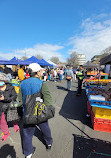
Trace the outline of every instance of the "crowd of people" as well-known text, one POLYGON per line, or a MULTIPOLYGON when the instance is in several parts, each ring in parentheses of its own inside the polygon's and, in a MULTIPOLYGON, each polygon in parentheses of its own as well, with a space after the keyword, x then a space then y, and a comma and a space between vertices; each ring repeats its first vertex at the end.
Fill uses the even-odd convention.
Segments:
MULTIPOLYGON (((8 123, 10 120, 13 125, 15 132, 19 132, 19 127, 18 122, 21 118, 22 121, 25 116, 27 98, 32 95, 41 91, 43 97, 44 103, 45 104, 49 106, 53 104, 51 94, 48 88, 47 82, 46 81, 60 82, 61 83, 63 79, 63 78, 67 80, 67 90, 70 91, 71 89, 71 84, 72 80, 76 80, 76 76, 78 79, 78 88, 77 95, 81 95, 82 87, 82 83, 85 75, 82 66, 80 66, 78 70, 69 66, 68 66, 64 68, 42 68, 39 64, 35 63, 31 63, 28 67, 21 65, 14 70, 16 71, 12 71, 11 69, 6 66, 4 66, 4 68, 0 67, 0 127, 3 133, 3 135, 1 139, 1 142, 3 142, 7 139, 10 134, 8 126, 8 123), (12 80, 14 80, 19 81, 20 85, 19 86, 19 93, 17 94, 12 84, 12 80), (11 112, 13 108, 11 108, 12 104, 15 105, 16 102, 17 106, 13 111, 13 115, 11 112), (19 114, 18 110, 21 106, 23 111, 19 114), (10 112, 13 116, 9 116, 10 112), (16 115, 15 119, 13 119, 14 115, 16 115)), ((29 124, 27 125, 23 123, 23 136, 22 140, 23 148, 23 154, 24 154, 26 158, 31 158, 35 150, 35 149, 32 145, 32 139, 35 131, 36 125, 29 124)), ((53 141, 51 134, 51 132, 47 119, 47 121, 43 122, 39 124, 38 125, 41 130, 42 133, 46 144, 46 149, 50 151, 53 141)))

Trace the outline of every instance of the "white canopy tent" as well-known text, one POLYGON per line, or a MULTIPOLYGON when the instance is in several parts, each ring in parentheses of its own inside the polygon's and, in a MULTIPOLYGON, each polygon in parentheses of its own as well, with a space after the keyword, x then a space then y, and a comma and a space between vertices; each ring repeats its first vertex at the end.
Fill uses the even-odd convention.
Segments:
POLYGON ((52 67, 57 67, 57 65, 51 61, 49 59, 47 62, 52 65, 54 66, 52 67))

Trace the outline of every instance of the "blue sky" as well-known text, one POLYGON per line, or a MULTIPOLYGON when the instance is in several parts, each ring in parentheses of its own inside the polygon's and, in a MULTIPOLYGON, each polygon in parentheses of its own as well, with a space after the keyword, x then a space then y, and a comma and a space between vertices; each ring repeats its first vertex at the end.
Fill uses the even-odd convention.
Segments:
POLYGON ((29 57, 38 54, 42 55, 44 59, 48 60, 53 56, 59 56, 60 60, 65 61, 70 55, 70 53, 76 51, 77 53, 81 53, 86 54, 86 59, 89 60, 95 55, 100 54, 100 52, 111 45, 111 0, 92 0, 94 1, 86 0, 0 0, 0 56, 6 57, 6 58, 10 59, 15 55, 20 58, 26 54, 29 57))

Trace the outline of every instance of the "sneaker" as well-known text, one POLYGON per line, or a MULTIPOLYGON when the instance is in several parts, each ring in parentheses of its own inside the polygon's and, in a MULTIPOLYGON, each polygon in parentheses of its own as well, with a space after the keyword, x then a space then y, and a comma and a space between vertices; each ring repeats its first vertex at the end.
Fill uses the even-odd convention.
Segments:
POLYGON ((86 117, 90 117, 90 115, 88 114, 86 114, 86 117))
POLYGON ((1 137, 1 142, 3 142, 7 139, 10 134, 10 131, 8 134, 4 134, 2 138, 1 137))
POLYGON ((52 144, 48 144, 50 145, 46 145, 46 149, 47 151, 51 150, 52 144))
POLYGON ((19 132, 19 126, 14 126, 14 128, 15 132, 19 132))
POLYGON ((29 155, 24 158, 32 158, 32 155, 34 155, 35 151, 36 148, 34 147, 33 153, 32 153, 29 155))
POLYGON ((29 155, 24 158, 32 158, 32 154, 29 155))

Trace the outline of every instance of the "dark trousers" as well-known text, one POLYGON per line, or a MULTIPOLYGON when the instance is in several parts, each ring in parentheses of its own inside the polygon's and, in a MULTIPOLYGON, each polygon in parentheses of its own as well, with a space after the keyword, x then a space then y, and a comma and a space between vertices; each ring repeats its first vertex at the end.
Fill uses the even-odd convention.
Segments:
POLYGON ((78 79, 78 89, 77 93, 80 94, 81 94, 82 90, 82 82, 83 80, 78 79))
MULTIPOLYGON (((33 154, 34 147, 33 149, 32 140, 35 130, 36 126, 34 125, 26 125, 28 126, 24 126, 23 129, 23 152, 25 156, 27 156, 31 154, 32 152, 33 154)), ((43 135, 44 139, 46 143, 46 145, 52 144, 53 141, 51 136, 51 132, 48 124, 48 120, 47 122, 42 123, 38 125, 43 135)))

